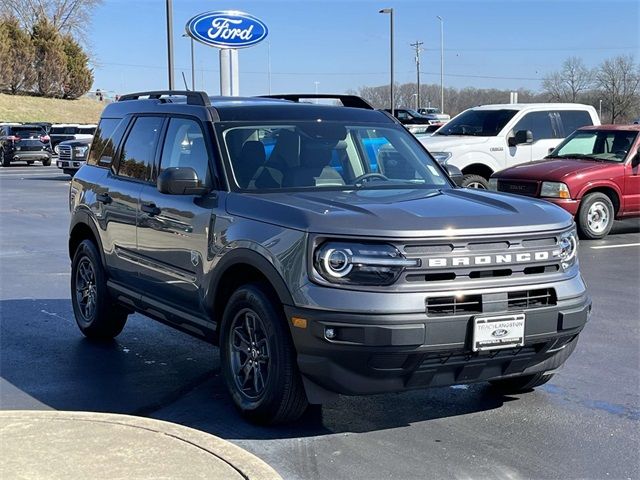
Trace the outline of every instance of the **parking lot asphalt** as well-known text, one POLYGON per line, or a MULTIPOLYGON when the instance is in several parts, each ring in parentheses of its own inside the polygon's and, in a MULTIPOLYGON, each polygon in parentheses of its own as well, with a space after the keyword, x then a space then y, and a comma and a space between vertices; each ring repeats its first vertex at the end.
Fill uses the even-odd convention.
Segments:
POLYGON ((572 357, 550 383, 534 392, 510 396, 499 395, 483 384, 362 397, 342 397, 334 404, 312 409, 296 425, 264 429, 245 423, 235 411, 220 378, 218 349, 138 315, 132 316, 122 334, 110 344, 96 344, 84 339, 75 325, 69 298, 69 262, 66 245, 69 215, 67 205, 69 178, 54 167, 16 166, 0 169, 0 409, 78 410, 132 414, 174 422, 225 438, 262 458, 287 479, 488 478, 640 478, 640 220, 617 222, 611 235, 604 240, 580 242, 580 264, 594 302, 594 312, 572 357))

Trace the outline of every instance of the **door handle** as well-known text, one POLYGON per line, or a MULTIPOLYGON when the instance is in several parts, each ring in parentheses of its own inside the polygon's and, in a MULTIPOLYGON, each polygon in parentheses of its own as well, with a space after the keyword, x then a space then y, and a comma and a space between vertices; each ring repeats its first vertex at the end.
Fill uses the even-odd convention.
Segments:
POLYGON ((98 194, 96 195, 96 199, 97 201, 106 205, 111 204, 113 200, 112 199, 108 193, 104 193, 102 194, 98 194))
POLYGON ((154 203, 150 203, 148 204, 142 204, 141 209, 144 212, 148 214, 151 216, 159 215, 161 213, 161 209, 157 207, 154 203))

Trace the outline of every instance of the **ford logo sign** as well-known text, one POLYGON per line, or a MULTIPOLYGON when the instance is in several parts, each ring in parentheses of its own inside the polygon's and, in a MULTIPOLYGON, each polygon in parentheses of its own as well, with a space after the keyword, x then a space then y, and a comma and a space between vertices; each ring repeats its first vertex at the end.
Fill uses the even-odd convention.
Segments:
POLYGON ((496 329, 490 334, 494 337, 500 338, 503 337, 508 334, 508 330, 504 329, 496 329))
POLYGON ((219 48, 229 48, 234 49, 248 47, 256 44, 265 39, 269 33, 265 24, 257 18, 249 14, 237 11, 214 11, 200 14, 192 18, 186 25, 186 31, 189 36, 202 43, 219 48))

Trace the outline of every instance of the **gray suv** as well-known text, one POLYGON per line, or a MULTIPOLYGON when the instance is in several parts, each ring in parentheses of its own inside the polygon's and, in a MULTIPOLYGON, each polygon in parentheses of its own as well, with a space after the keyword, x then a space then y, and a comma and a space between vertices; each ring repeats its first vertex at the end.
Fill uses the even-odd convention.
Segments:
POLYGON ((388 114, 373 109, 357 96, 334 96, 343 106, 304 103, 308 95, 248 98, 210 97, 203 93, 169 91, 126 95, 105 108, 86 162, 70 183, 70 249, 72 304, 79 329, 88 337, 107 340, 120 334, 130 313, 138 312, 219 346, 223 377, 235 404, 246 417, 256 422, 275 423, 296 420, 310 403, 326 403, 338 394, 357 395, 485 381, 506 392, 526 391, 547 382, 573 351, 592 306, 579 271, 575 227, 570 215, 552 204, 519 196, 458 188, 445 171, 407 130, 388 114))

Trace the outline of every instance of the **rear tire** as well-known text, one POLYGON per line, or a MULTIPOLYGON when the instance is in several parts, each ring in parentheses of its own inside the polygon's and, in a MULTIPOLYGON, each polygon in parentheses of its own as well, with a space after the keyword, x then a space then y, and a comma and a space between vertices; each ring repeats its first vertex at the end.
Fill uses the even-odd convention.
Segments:
POLYGON ((488 180, 483 177, 479 175, 471 174, 467 174, 463 176, 463 180, 460 187, 469 188, 475 188, 479 189, 488 190, 489 188, 488 180))
POLYGON ((34 162, 35 161, 31 160, 26 162, 29 166, 34 164, 34 162))
POLYGON ((275 424, 296 421, 305 411, 308 404, 301 377, 297 367, 296 352, 279 303, 269 295, 264 287, 258 284, 248 284, 237 289, 229 300, 223 316, 220 340, 221 358, 221 366, 225 382, 235 404, 245 418, 253 422, 263 424, 275 424))
POLYGON ((538 374, 527 375, 516 377, 490 381, 490 383, 494 388, 502 393, 509 394, 521 393, 529 391, 548 382, 553 376, 553 374, 537 373, 538 374))
POLYGON ((601 239, 607 236, 613 225, 615 214, 614 206, 610 198, 602 192, 595 192, 587 195, 582 199, 576 218, 580 236, 585 239, 601 239))
POLYGON ((82 333, 90 339, 106 340, 115 338, 123 329, 127 319, 128 313, 111 299, 106 284, 106 277, 100 256, 93 242, 89 240, 83 240, 75 251, 72 264, 71 281, 71 288, 72 304, 76 322, 82 333))
POLYGON ((9 167, 10 165, 10 159, 3 150, 0 150, 0 159, 3 167, 9 167))
POLYGON ((51 164, 51 159, 45 159, 47 160, 42 160, 42 165, 45 166, 50 166, 51 164))

